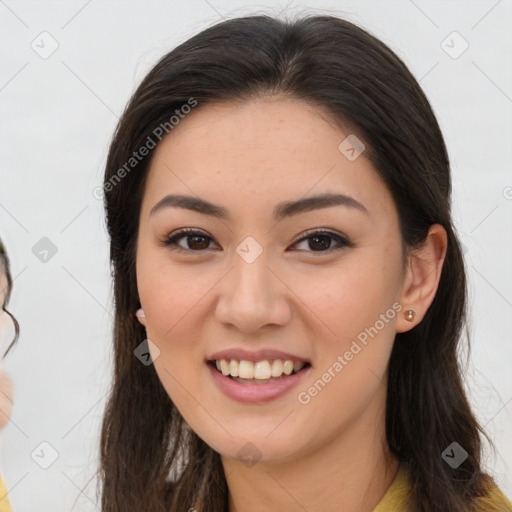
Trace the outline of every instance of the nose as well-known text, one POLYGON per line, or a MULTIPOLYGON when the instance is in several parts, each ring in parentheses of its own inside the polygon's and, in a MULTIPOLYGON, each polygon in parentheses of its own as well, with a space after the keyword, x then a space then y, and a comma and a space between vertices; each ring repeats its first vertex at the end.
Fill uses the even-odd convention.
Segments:
POLYGON ((283 326, 290 320, 292 311, 290 299, 292 294, 277 271, 269 266, 265 251, 256 260, 249 263, 236 253, 233 257, 233 266, 219 284, 219 294, 215 314, 219 322, 232 325, 242 332, 247 333, 256 332, 269 324, 283 326))

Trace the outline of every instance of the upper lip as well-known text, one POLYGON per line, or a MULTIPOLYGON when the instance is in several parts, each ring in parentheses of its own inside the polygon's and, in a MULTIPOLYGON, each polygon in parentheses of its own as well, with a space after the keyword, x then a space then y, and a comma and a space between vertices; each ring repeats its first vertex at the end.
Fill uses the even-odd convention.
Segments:
POLYGON ((273 349, 262 349, 255 351, 250 351, 243 349, 232 348, 213 353, 206 359, 210 361, 213 360, 230 359, 243 360, 255 362, 259 361, 280 359, 281 360, 290 360, 294 362, 310 362, 307 358, 273 349))

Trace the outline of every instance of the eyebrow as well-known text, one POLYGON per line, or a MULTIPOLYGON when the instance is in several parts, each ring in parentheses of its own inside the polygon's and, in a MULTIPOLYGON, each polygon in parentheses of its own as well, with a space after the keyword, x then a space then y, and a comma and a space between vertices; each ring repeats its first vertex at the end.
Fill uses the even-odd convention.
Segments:
MULTIPOLYGON (((284 202, 277 204, 273 211, 273 218, 278 220, 314 210, 335 206, 344 206, 358 210, 370 216, 365 206, 354 198, 343 194, 323 194, 297 200, 284 202)), ((190 210, 207 215, 215 216, 220 219, 230 220, 231 216, 227 209, 219 205, 214 204, 203 199, 191 196, 170 194, 166 196, 153 206, 150 212, 150 216, 165 208, 176 207, 190 210)))

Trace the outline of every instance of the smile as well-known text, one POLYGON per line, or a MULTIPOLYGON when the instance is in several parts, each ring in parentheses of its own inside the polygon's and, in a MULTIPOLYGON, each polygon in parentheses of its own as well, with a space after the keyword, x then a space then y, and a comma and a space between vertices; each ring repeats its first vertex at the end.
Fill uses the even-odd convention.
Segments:
POLYGON ((310 363, 305 362, 279 359, 269 360, 254 361, 231 359, 221 359, 209 362, 215 364, 216 369, 225 376, 227 376, 238 382, 255 383, 266 383, 275 381, 277 379, 297 373, 310 363))
POLYGON ((298 385, 301 380, 307 375, 312 368, 310 362, 275 359, 254 361, 231 359, 207 360, 207 367, 218 389, 233 400, 254 403, 267 401, 279 398, 298 385))

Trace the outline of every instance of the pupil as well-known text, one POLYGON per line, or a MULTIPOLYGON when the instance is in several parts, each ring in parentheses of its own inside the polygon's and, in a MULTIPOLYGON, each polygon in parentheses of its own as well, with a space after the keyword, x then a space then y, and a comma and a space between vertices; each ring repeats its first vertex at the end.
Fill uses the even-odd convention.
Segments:
POLYGON ((313 248, 314 242, 312 245, 311 241, 314 241, 323 240, 324 243, 320 243, 320 249, 328 249, 330 245, 330 239, 329 235, 317 235, 310 238, 310 248, 314 249, 313 248))
MULTIPOLYGON (((208 242, 206 241, 206 237, 197 235, 190 235, 189 237, 189 241, 191 239, 195 241, 198 239, 200 240, 202 239, 203 240, 203 244, 199 243, 199 247, 196 247, 197 250, 197 248, 201 249, 209 247, 208 246, 208 242)), ((194 246, 195 242, 192 242, 192 244, 189 243, 189 246, 194 246)), ((190 247, 193 248, 195 247, 190 247)))

